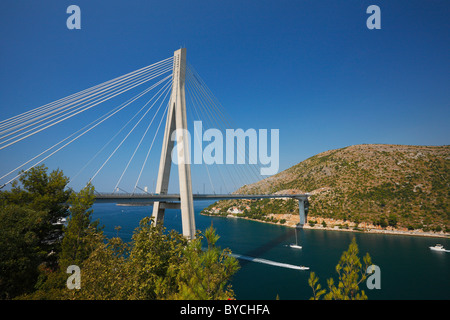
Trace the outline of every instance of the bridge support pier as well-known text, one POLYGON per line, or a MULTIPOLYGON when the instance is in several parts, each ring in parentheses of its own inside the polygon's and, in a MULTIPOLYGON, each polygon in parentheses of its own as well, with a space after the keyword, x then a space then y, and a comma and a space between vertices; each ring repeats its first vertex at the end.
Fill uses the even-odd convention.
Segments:
MULTIPOLYGON (((171 167, 172 163, 172 151, 174 144, 174 138, 176 135, 177 145, 177 153, 180 194, 180 206, 182 217, 182 224, 183 234, 186 238, 191 239, 195 237, 195 220, 193 202, 192 186, 190 164, 189 140, 187 136, 187 125, 185 93, 186 53, 186 49, 182 48, 174 52, 173 69, 173 78, 172 91, 170 99, 162 148, 156 190, 156 194, 167 194, 171 167)), ((162 202, 155 202, 153 206, 153 216, 157 225, 163 224, 166 205, 162 202)))
POLYGON ((299 226, 302 227, 306 224, 307 220, 308 204, 309 204, 307 199, 304 199, 298 198, 299 211, 300 221, 299 226))

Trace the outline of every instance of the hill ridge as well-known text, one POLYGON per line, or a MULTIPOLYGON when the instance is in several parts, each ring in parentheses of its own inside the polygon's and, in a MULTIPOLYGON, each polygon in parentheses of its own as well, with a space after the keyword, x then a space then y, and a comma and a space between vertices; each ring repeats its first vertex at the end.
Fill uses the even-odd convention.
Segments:
MULTIPOLYGON (((381 144, 359 144, 321 152, 277 174, 252 184, 241 187, 235 192, 244 194, 303 193, 310 192, 309 218, 316 217, 339 219, 354 221, 363 221, 380 225, 393 224, 404 228, 450 232, 449 218, 450 214, 448 198, 450 194, 450 146, 424 146, 381 144)), ((280 206, 280 213, 287 213, 280 206)))

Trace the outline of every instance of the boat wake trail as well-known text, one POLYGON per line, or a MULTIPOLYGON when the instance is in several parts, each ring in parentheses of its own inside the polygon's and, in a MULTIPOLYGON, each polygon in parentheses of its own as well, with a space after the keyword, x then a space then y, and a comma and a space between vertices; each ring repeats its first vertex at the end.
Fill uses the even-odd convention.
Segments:
POLYGON ((247 256, 244 255, 231 253, 230 255, 238 259, 246 260, 248 261, 261 263, 276 266, 290 269, 301 270, 309 270, 309 267, 293 265, 291 264, 282 263, 270 260, 269 260, 247 256))

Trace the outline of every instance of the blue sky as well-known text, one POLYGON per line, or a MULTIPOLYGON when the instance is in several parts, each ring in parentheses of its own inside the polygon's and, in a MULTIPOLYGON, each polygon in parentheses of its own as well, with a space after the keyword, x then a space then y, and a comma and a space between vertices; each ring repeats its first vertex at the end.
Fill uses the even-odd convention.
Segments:
MULTIPOLYGON (((0 4, 0 121, 7 118, 169 57, 179 47, 186 47, 188 59, 221 103, 237 128, 280 128, 280 171, 320 152, 356 144, 371 143, 422 145, 449 145, 450 93, 450 4, 447 0, 415 1, 350 0, 346 1, 260 1, 143 1, 130 0, 89 1, 3 0, 0 4), (76 3, 81 9, 81 30, 68 30, 66 26, 66 7, 76 3), (366 8, 373 3, 381 8, 381 30, 368 30, 366 8)), ((81 117, 0 151, 1 167, 0 173, 4 173, 56 142, 55 137, 69 134, 66 129, 79 126, 84 121, 81 117)), ((111 128, 119 124, 114 122, 108 127, 63 151, 45 162, 52 169, 59 167, 69 176, 74 175, 106 139, 111 128)), ((100 191, 109 191, 122 171, 123 163, 117 162, 94 182, 100 191)), ((199 174, 193 190, 202 192, 205 175, 199 174)), ((159 158, 159 145, 155 147, 155 168, 159 158)), ((147 181, 154 181, 155 177, 148 174, 147 181)), ((75 189, 84 183, 80 177, 75 189)))

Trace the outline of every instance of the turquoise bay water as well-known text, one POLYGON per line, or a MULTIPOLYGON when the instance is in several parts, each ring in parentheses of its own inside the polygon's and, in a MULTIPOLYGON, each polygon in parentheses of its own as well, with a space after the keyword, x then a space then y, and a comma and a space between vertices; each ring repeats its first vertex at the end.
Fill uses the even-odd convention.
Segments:
MULTIPOLYGON (((312 293, 307 281, 310 271, 314 271, 323 287, 326 287, 326 279, 330 277, 336 278, 335 267, 343 251, 347 250, 352 238, 356 237, 361 259, 368 251, 372 258, 372 262, 380 267, 381 275, 381 289, 368 290, 364 283, 362 287, 370 299, 392 299, 396 300, 425 299, 450 299, 450 252, 434 252, 428 248, 438 243, 450 250, 450 239, 394 235, 371 234, 320 230, 299 230, 297 236, 302 249, 293 249, 287 246, 295 241, 295 230, 291 228, 245 220, 203 216, 198 213, 212 202, 200 201, 195 203, 196 221, 197 229, 204 230, 212 224, 220 237, 218 245, 224 248, 230 248, 233 253, 287 264, 308 266, 311 270, 305 271, 297 270, 239 259, 241 268, 233 278, 232 283, 237 299, 267 300, 276 299, 277 293, 282 300, 308 299, 312 293)), ((151 215, 152 206, 136 207, 117 206, 113 204, 95 204, 93 219, 99 219, 106 235, 110 237, 118 235, 115 226, 122 226, 118 234, 125 241, 131 240, 132 233, 143 217, 151 215)), ((181 214, 179 210, 166 210, 165 227, 181 232, 181 214)))

